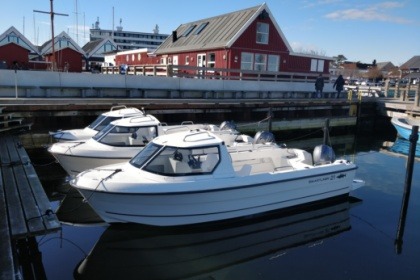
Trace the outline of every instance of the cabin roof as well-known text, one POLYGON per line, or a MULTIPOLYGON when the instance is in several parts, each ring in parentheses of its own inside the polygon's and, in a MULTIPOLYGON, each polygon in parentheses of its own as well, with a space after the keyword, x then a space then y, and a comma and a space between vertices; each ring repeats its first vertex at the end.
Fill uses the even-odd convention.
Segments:
POLYGON ((267 5, 264 3, 261 5, 257 6, 217 16, 182 24, 161 44, 155 52, 157 54, 184 52, 188 51, 199 50, 223 48, 230 48, 234 43, 247 29, 254 20, 262 13, 267 13, 272 21, 277 31, 290 52, 293 51, 272 15, 267 5), (178 39, 174 40, 175 32, 178 39))
POLYGON ((39 52, 38 48, 34 45, 22 34, 13 26, 11 26, 11 27, 1 34, 0 35, 0 46, 6 45, 12 43, 16 44, 24 48, 33 53, 38 54, 39 54, 39 52), (18 41, 16 42, 12 40, 13 41, 10 41, 10 37, 18 38, 18 41))
POLYGON ((420 69, 420 55, 416 56, 414 56, 402 65, 401 65, 400 69, 420 69))
MULTIPOLYGON (((70 48, 82 54, 85 54, 85 51, 70 37, 67 33, 63 31, 58 35, 54 37, 55 48, 55 52, 66 48, 70 48)), ((42 55, 44 55, 52 53, 52 46, 51 41, 53 40, 48 40, 41 46, 40 47, 40 51, 42 55)))

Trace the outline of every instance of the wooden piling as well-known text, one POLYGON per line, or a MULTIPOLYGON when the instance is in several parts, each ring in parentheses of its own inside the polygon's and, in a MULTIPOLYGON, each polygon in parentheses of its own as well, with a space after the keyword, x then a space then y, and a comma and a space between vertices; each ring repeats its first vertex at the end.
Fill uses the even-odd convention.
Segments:
POLYGON ((395 242, 396 250, 397 254, 400 254, 402 251, 403 238, 405 226, 405 222, 406 218, 410 195, 413 171, 414 160, 416 149, 417 142, 418 138, 418 132, 419 126, 412 126, 412 132, 409 139, 410 143, 409 153, 407 161, 407 169, 406 173, 404 190, 399 222, 397 230, 397 234, 395 242))

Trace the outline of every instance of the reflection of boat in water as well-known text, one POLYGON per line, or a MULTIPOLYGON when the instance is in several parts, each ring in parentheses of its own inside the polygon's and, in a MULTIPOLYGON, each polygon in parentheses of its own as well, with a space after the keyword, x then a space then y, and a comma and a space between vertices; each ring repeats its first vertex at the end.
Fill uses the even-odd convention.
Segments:
MULTIPOLYGON (((392 117, 391 122, 394 126, 401 137, 407 140, 409 140, 410 136, 412 132, 412 127, 415 126, 420 126, 420 121, 419 119, 407 118, 402 118, 392 117)), ((420 137, 416 142, 420 143, 420 137)))
POLYGON ((111 225, 102 235, 90 253, 76 268, 73 275, 77 279, 181 279, 189 278, 210 279, 238 265, 248 264, 262 258, 278 256, 280 251, 306 244, 310 244, 346 231, 350 230, 349 210, 353 202, 347 197, 316 206, 302 208, 298 207, 288 211, 279 211, 268 214, 255 216, 251 218, 231 220, 229 223, 219 222, 204 226, 189 226, 165 228, 132 224, 111 225))
MULTIPOLYGON (((385 146, 387 151, 398 155, 408 156, 410 147, 410 141, 399 137, 394 141, 396 142, 384 143, 384 147, 385 146)), ((420 145, 417 144, 416 147, 415 155, 416 157, 420 157, 420 145)))
POLYGON ((60 222, 67 224, 83 226, 103 224, 104 222, 94 211, 89 204, 84 202, 83 198, 79 192, 73 188, 70 187, 66 195, 55 212, 60 222))

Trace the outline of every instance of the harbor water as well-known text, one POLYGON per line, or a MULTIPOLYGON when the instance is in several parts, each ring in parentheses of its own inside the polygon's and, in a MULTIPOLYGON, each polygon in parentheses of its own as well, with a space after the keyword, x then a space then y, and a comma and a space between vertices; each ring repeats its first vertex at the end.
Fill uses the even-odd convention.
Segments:
MULTIPOLYGON (((418 279, 420 272, 419 260, 420 256, 420 165, 415 160, 411 194, 405 219, 400 219, 407 160, 404 153, 408 152, 394 136, 389 139, 373 135, 368 138, 355 135, 331 136, 331 142, 337 156, 356 162, 358 166, 357 177, 366 181, 365 186, 353 192, 350 198, 342 198, 326 203, 217 223, 207 225, 165 228, 137 225, 109 225, 102 223, 93 211, 69 185, 66 180, 66 175, 59 165, 53 161, 46 149, 27 149, 54 209, 63 223, 62 232, 36 237, 47 279, 297 279, 418 279), (398 148, 393 147, 393 142, 397 142, 398 148)), ((296 141, 285 141, 288 146, 306 148, 322 143, 322 137, 308 139, 300 139, 296 141)))

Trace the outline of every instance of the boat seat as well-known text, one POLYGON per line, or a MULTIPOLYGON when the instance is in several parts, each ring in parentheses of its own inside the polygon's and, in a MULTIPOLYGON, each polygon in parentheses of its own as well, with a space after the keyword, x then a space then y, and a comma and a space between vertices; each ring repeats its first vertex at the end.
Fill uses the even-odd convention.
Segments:
POLYGON ((134 138, 130 136, 128 139, 129 139, 129 145, 132 146, 144 146, 145 144, 143 140, 138 138, 134 138))
POLYGON ((192 170, 188 164, 189 163, 187 163, 183 161, 179 161, 172 158, 169 158, 170 163, 174 174, 183 173, 191 173, 192 171, 192 170))
POLYGON ((206 157, 205 161, 202 163, 201 168, 203 172, 210 172, 214 169, 217 164, 219 160, 219 159, 218 155, 214 154, 208 154, 206 157))
POLYGON ((236 172, 238 176, 246 176, 250 175, 252 167, 250 164, 244 164, 241 169, 240 169, 237 171, 236 172))

